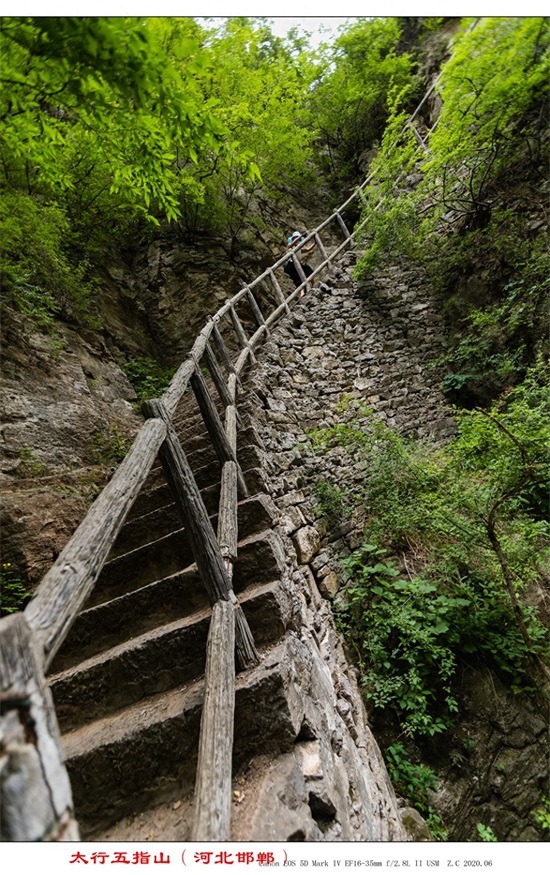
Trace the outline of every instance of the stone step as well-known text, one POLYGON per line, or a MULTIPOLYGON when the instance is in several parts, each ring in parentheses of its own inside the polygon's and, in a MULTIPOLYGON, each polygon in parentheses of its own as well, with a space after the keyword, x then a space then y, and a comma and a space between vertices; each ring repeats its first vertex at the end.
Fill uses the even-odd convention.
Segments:
MULTIPOLYGON (((173 500, 171 490, 166 482, 148 491, 143 491, 139 493, 127 517, 126 524, 146 515, 156 510, 171 504, 173 500)), ((201 495, 207 510, 210 514, 217 513, 219 501, 220 486, 218 482, 201 490, 201 495)))
MULTIPOLYGON (((208 605, 207 594, 194 564, 187 568, 99 604, 92 605, 93 597, 89 602, 89 606, 78 615, 52 665, 53 674, 62 671, 93 655, 140 634, 160 624, 180 619, 208 605)), ((242 502, 239 507, 239 530, 248 534, 241 541, 241 564, 236 563, 234 581, 236 591, 244 590, 248 574, 253 573, 255 583, 276 577, 280 567, 276 555, 269 556, 269 551, 274 552, 274 539, 266 540, 264 529, 271 524, 275 510, 265 495, 242 502), (251 562, 247 554, 254 550, 259 566, 250 571, 251 562)))
MULTIPOLYGON (((49 683, 53 694, 61 730, 66 731, 98 719, 123 707, 129 706, 143 698, 192 681, 204 673, 206 643, 210 619, 210 607, 205 607, 192 615, 158 626, 88 659, 76 666, 51 677, 49 683)), ((288 609, 278 582, 271 582, 248 589, 239 599, 258 647, 274 644, 284 631, 288 609)))
MULTIPOLYGON (((107 563, 104 567, 85 607, 90 608, 107 602, 188 568, 194 561, 188 538, 184 530, 180 529, 163 538, 148 544, 107 563)), ((270 579, 279 575, 272 572, 281 567, 280 543, 271 531, 267 530, 241 539, 238 546, 238 554, 234 569, 234 583, 236 588, 246 586, 247 582, 270 579)))
MULTIPOLYGON (((125 522, 109 555, 109 561, 182 528, 182 520, 169 492, 170 501, 142 516, 131 517, 125 522)), ((246 508, 246 500, 241 500, 239 507, 239 531, 246 535, 260 530, 258 522, 254 524, 252 515, 246 508), (250 529, 250 523, 255 527, 250 529)), ((212 524, 216 530, 217 522, 217 506, 211 518, 212 524)), ((266 497, 259 494, 253 495, 252 501, 267 501, 266 497)), ((257 506, 254 511, 259 513, 259 520, 267 518, 261 508, 257 506)), ((269 523, 265 523, 262 527, 266 527, 269 523)))
MULTIPOLYGON (((179 799, 193 792, 204 683, 200 680, 149 697, 64 735, 62 740, 72 787, 76 813, 83 840, 88 839, 120 820, 166 799, 179 799)), ((288 680, 284 646, 279 645, 264 655, 260 666, 237 676, 234 745, 234 767, 238 768, 257 751, 277 753, 291 748, 299 729, 295 706, 287 694, 288 680)))

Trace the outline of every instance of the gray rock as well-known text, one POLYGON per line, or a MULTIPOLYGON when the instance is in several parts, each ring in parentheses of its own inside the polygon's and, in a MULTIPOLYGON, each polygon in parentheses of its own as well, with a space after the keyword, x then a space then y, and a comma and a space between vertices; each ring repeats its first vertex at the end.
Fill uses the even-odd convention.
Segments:
POLYGON ((293 534, 293 541, 300 564, 307 564, 313 558, 320 548, 321 543, 319 534, 315 528, 311 526, 305 526, 293 534))

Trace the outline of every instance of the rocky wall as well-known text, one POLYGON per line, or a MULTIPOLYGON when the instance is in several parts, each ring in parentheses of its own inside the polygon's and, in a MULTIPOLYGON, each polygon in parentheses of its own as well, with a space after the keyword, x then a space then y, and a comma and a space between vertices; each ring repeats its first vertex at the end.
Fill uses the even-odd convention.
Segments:
MULTIPOLYGON (((276 329, 261 351, 246 388, 253 393, 250 404, 264 444, 264 467, 268 475, 268 488, 279 511, 279 533, 295 570, 291 574, 301 605, 295 632, 332 676, 334 707, 342 719, 361 725, 362 752, 370 747, 370 733, 356 685, 333 629, 330 604, 342 585, 341 560, 362 542, 361 514, 329 530, 316 505, 315 486, 320 478, 349 490, 361 484, 363 465, 336 446, 321 456, 314 454, 309 437, 310 430, 348 424, 353 416, 355 426, 368 425, 368 418, 357 418, 352 400, 371 407, 386 424, 402 433, 427 440, 447 440, 456 432, 453 417, 439 389, 441 376, 430 362, 445 350, 443 321, 419 271, 399 265, 380 270, 367 282, 355 283, 349 274, 355 257, 350 252, 326 278, 327 287, 311 290, 276 329), (341 677, 349 678, 353 696, 341 696, 341 677)), ((509 692, 487 669, 463 670, 460 693, 463 705, 460 733, 467 743, 452 757, 436 745, 430 762, 442 780, 433 799, 453 840, 476 840, 478 821, 493 828, 500 841, 536 841, 541 834, 533 818, 548 783, 548 728, 540 704, 509 692)), ((411 810, 399 818, 418 841, 428 836, 419 814, 411 810)), ((384 770, 372 746, 364 761, 367 771, 375 761, 379 776, 384 770)), ((393 744, 394 736, 382 729, 383 744, 393 744)))

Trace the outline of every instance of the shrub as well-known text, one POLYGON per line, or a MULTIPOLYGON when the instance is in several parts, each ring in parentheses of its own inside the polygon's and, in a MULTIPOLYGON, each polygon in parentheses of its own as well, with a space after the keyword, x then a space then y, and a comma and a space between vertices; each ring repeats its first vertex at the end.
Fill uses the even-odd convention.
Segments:
POLYGON ((164 368, 156 361, 147 357, 139 357, 122 364, 122 368, 136 392, 138 399, 142 401, 161 396, 169 384, 174 373, 174 368, 164 368))
POLYGON ((92 312, 91 297, 93 288, 86 276, 89 266, 86 261, 74 257, 70 251, 71 230, 69 221, 60 205, 43 203, 26 194, 15 192, 3 192, 0 202, 0 265, 4 302, 25 315, 31 327, 50 330, 56 317, 61 315, 90 327, 97 327, 97 321, 92 312))
POLYGON ((95 431, 92 436, 93 450, 93 456, 95 464, 110 465, 117 465, 124 459, 130 447, 130 442, 126 436, 118 426, 106 426, 95 431))
POLYGON ((353 498, 363 503, 369 515, 365 531, 368 542, 344 561, 348 582, 336 608, 338 622, 359 655, 365 694, 377 708, 393 708, 407 734, 433 735, 450 728, 459 708, 452 689, 458 664, 477 655, 506 676, 513 691, 530 689, 547 653, 546 634, 535 609, 524 604, 523 593, 540 578, 540 564, 547 550, 549 526, 546 519, 548 472, 549 400, 542 371, 533 368, 522 384, 504 395, 491 411, 456 411, 459 435, 443 447, 406 440, 377 420, 356 430, 357 441, 353 446, 353 424, 315 436, 319 452, 344 436, 343 447, 356 457, 359 449, 366 463, 362 490, 353 498), (389 552, 400 557, 400 567, 388 557, 389 552))

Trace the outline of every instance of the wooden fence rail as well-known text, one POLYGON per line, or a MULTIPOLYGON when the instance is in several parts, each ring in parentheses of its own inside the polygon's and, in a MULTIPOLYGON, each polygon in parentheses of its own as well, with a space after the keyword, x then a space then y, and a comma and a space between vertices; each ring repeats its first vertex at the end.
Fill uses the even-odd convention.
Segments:
POLYGON ((237 552, 237 508, 239 497, 249 494, 237 457, 237 403, 240 375, 248 362, 255 362, 254 350, 265 341, 273 325, 286 314, 307 283, 312 283, 355 238, 361 226, 349 231, 341 212, 354 201, 373 177, 372 173, 329 218, 305 236, 291 253, 287 253, 225 303, 204 326, 161 399, 144 402, 143 409, 146 420, 127 455, 37 589, 25 612, 0 619, 0 741, 3 753, 0 762, 0 841, 78 840, 69 780, 64 763, 57 720, 45 673, 92 590, 120 530, 158 455, 178 509, 190 537, 195 561, 212 607, 205 673, 205 696, 201 722, 193 830, 194 840, 228 840, 230 827, 231 767, 235 678, 235 658, 241 670, 255 664, 259 658, 247 622, 233 591, 232 574, 237 552), (209 436, 222 465, 218 529, 214 531, 193 474, 173 425, 174 415, 187 388, 192 388, 209 436), (286 296, 276 275, 291 257, 301 278, 301 285, 286 296), (300 248, 314 240, 322 259, 307 280, 299 259, 300 248), (201 371, 204 361, 225 412, 223 424, 201 371), (320 236, 333 224, 344 241, 330 251, 320 236), (236 308, 245 302, 257 327, 249 337, 236 308), (265 282, 278 303, 267 316, 260 303, 265 282), (238 349, 234 360, 221 331, 222 324, 231 341, 238 349))

